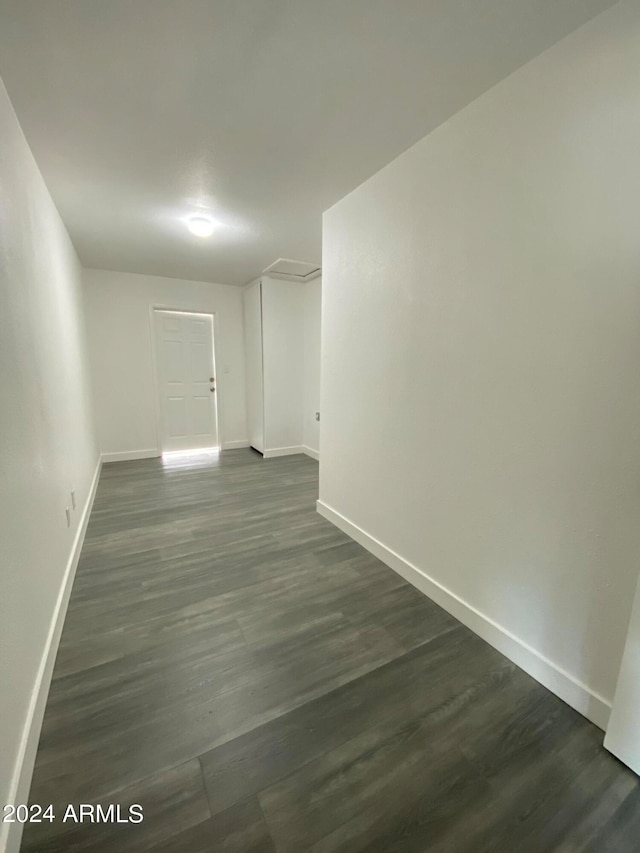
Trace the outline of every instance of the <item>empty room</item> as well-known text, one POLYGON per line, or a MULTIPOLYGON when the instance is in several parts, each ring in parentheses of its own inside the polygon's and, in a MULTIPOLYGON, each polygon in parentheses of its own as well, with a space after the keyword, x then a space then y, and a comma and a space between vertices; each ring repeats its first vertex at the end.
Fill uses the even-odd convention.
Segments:
POLYGON ((358 853, 638 853, 640 849, 640 116, 640 2, 631 0, 0 0, 0 853, 358 853))

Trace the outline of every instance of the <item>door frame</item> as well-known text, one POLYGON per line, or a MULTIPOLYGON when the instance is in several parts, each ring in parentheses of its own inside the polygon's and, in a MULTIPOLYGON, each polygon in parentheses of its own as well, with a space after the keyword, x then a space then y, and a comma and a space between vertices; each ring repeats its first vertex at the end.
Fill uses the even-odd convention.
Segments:
POLYGON ((210 317, 212 322, 214 374, 216 385, 216 408, 215 412, 218 444, 219 451, 223 448, 222 424, 224 420, 222 412, 223 408, 219 371, 218 332, 217 312, 211 311, 206 311, 164 304, 152 303, 149 307, 149 326, 154 394, 155 426, 158 456, 162 456, 162 434, 161 423, 162 413, 160 403, 160 382, 158 372, 157 348, 156 344, 155 311, 165 311, 174 313, 198 315, 210 317))

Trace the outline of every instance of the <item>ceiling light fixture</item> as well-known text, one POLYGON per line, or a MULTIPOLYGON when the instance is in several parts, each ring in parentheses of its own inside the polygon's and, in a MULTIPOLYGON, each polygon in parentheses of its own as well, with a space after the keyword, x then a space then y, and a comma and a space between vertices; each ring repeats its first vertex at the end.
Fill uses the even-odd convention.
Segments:
POLYGON ((194 215, 188 218, 187 224, 189 231, 193 234, 200 237, 209 237, 213 232, 215 225, 214 221, 208 217, 203 215, 194 215))

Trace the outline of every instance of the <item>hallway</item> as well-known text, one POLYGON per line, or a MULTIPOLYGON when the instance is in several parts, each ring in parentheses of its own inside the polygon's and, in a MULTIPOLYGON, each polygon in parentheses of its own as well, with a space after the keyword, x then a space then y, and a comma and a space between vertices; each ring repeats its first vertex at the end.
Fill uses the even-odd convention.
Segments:
POLYGON ((26 825, 22 850, 29 851, 331 851, 543 851, 560 850, 631 853, 640 833, 639 780, 603 749, 601 732, 315 513, 318 464, 303 455, 264 460, 248 449, 191 460, 147 460, 104 465, 76 578, 50 692, 31 791, 31 802, 54 805, 57 821, 26 825), (132 802, 142 804, 145 819, 139 825, 61 823, 67 803, 120 804, 123 816, 132 802))

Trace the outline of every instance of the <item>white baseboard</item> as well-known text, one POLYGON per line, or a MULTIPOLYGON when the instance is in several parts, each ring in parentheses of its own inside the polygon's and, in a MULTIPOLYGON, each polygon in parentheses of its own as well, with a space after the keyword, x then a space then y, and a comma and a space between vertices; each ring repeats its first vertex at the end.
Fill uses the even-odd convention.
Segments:
POLYGON ((221 450, 227 450, 243 448, 247 448, 251 445, 248 440, 235 440, 229 441, 222 442, 221 446, 221 450))
POLYGON ((610 702, 481 612, 346 518, 326 504, 317 500, 317 511, 324 517, 408 581, 453 616, 556 695, 604 731, 608 722, 611 706, 610 702))
POLYGON ((276 457, 301 454, 305 454, 305 448, 302 446, 291 446, 285 447, 266 449, 263 452, 263 458, 272 458, 276 457))
POLYGON ((136 460, 159 457, 162 454, 158 448, 130 451, 101 453, 101 459, 103 464, 105 463, 136 460))
MULTIPOLYGON (((87 527, 97 488, 103 459, 99 459, 79 525, 73 543, 56 603, 49 630, 35 682, 22 734, 13 777, 7 802, 15 804, 27 803, 36 755, 52 674, 75 575, 86 532, 87 527)), ((18 823, 5 823, 0 826, 0 851, 7 853, 18 853, 20 847, 23 825, 18 823)))
POLYGON ((319 451, 313 449, 308 446, 304 445, 302 448, 303 452, 310 457, 318 461, 319 461, 320 457, 319 451))

